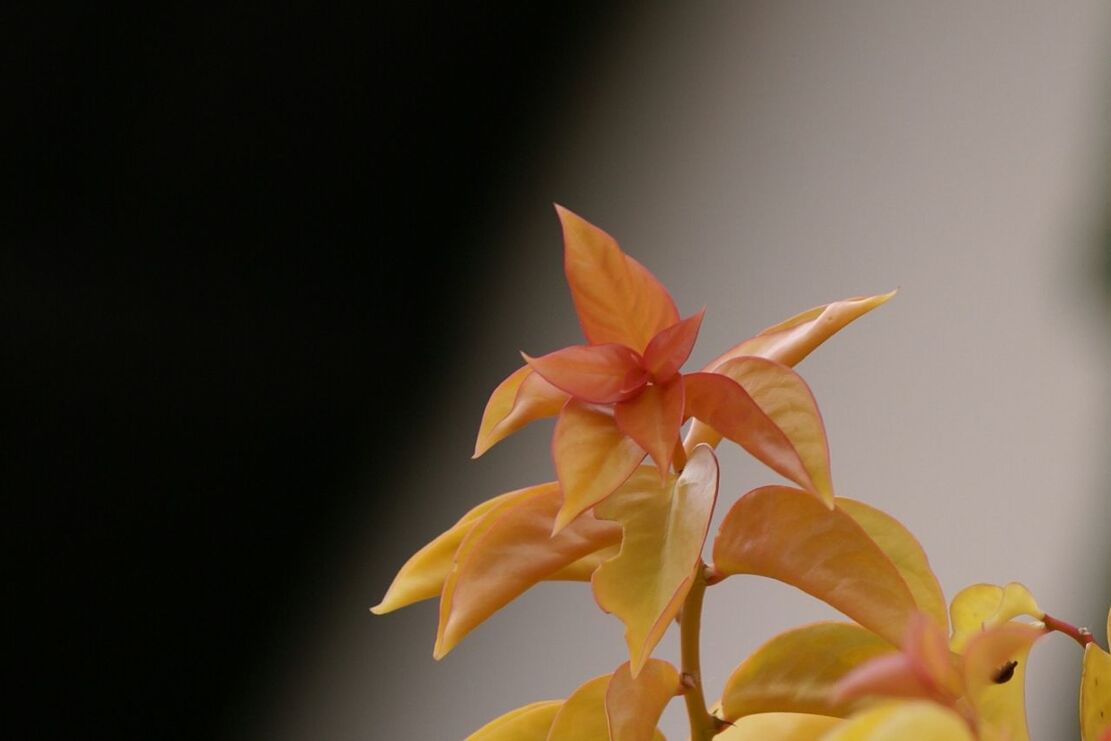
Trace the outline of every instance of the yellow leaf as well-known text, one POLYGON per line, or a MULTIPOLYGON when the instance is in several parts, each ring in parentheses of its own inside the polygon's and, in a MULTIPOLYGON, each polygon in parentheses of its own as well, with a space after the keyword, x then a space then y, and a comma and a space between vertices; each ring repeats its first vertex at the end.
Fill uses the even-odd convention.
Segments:
MULTIPOLYGON (((716 371, 719 366, 734 358, 745 356, 756 356, 766 358, 793 367, 830 337, 856 319, 884 303, 896 294, 892 292, 868 297, 852 298, 812 308, 778 324, 764 330, 754 337, 739 344, 717 358, 705 367, 705 371, 716 371)), ((715 447, 722 437, 709 426, 694 420, 686 441, 689 450, 702 441, 715 447)))
POLYGON ((609 741, 609 735, 605 704, 605 698, 611 675, 602 675, 586 682, 567 698, 553 720, 547 737, 548 741, 609 741))
POLYGON ((370 609, 374 614, 384 614, 416 602, 440 595, 444 582, 451 570, 455 552, 465 537, 481 518, 495 510, 518 500, 543 487, 555 485, 545 484, 507 493, 481 503, 468 512, 453 526, 419 551, 404 564, 379 604, 370 609))
POLYGON ((717 367, 714 372, 730 378, 743 388, 761 410, 784 434, 797 454, 809 480, 797 482, 820 498, 829 507, 833 506, 833 492, 828 445, 823 423, 816 401, 805 381, 788 366, 764 358, 747 356, 729 360, 717 367))
POLYGON ((919 609, 934 619, 943 631, 948 631, 948 614, 944 596, 937 578, 930 566, 925 551, 917 540, 898 520, 881 510, 851 499, 836 498, 837 507, 849 514, 867 533, 893 562, 907 584, 919 609))
POLYGON ((555 521, 554 532, 558 532, 580 514, 604 499, 628 479, 647 454, 618 427, 612 415, 573 399, 565 405, 557 423, 552 443, 553 458, 564 499, 562 508, 555 521))
POLYGON ((668 662, 650 658, 634 680, 628 662, 622 664, 612 676, 605 697, 605 705, 608 718, 609 736, 612 741, 641 741, 653 736, 659 719, 666 705, 676 696, 680 680, 678 671, 668 662))
POLYGON ((975 712, 980 726, 1012 741, 1029 741, 1025 710, 1024 676, 1029 653, 1034 641, 1046 633, 1040 628, 1025 624, 1009 622, 993 626, 975 635, 967 642, 963 654, 963 672, 965 697, 975 712))
POLYGON ((851 670, 875 657, 894 652, 895 648, 875 634, 855 624, 827 621, 800 627, 781 633, 760 647, 735 669, 727 681, 721 699, 722 717, 729 720, 754 714, 788 711, 792 713, 809 713, 843 717, 855 707, 854 703, 833 703, 831 696, 832 687, 851 670))
POLYGON ((958 714, 939 705, 923 701, 916 701, 884 705, 857 715, 825 736, 821 736, 822 741, 906 741, 910 739, 917 741, 975 741, 970 729, 958 714))
POLYGON ((440 605, 440 619, 434 656, 439 659, 452 649, 465 635, 499 609, 538 582, 548 578, 594 552, 616 544, 621 536, 620 528, 611 523, 597 520, 590 513, 578 518, 556 536, 551 535, 552 524, 561 504, 560 490, 553 483, 536 488, 528 495, 485 518, 467 534, 457 551, 454 568, 445 582, 440 605))
POLYGON ((526 365, 514 372, 496 387, 486 405, 480 426, 473 457, 478 458, 495 444, 535 419, 557 415, 568 398, 567 394, 554 386, 526 365))
POLYGON ((715 741, 812 741, 844 722, 838 718, 821 715, 785 712, 769 712, 743 717, 714 737, 715 741))
POLYGON ((723 521, 713 548, 715 569, 723 575, 746 574, 766 576, 792 585, 824 601, 894 645, 901 643, 909 619, 917 610, 913 595, 894 564, 853 518, 839 509, 828 510, 816 499, 802 490, 780 486, 768 486, 751 491, 737 501, 723 521))
POLYGON ((978 584, 965 588, 954 597, 950 608, 953 632, 950 642, 951 650, 961 654, 970 640, 984 629, 1000 625, 1022 615, 1040 619, 1045 616, 1027 588, 1016 582, 1012 582, 1004 587, 986 584, 978 584))
POLYGON ((563 704, 562 700, 537 702, 511 711, 490 722, 467 737, 466 741, 544 741, 547 737, 554 718, 563 704))
POLYGON ((622 546, 618 556, 599 567, 592 580, 595 598, 601 608, 617 616, 626 626, 625 637, 630 653, 632 675, 636 676, 678 611, 692 584, 696 569, 701 567, 701 554, 717 493, 718 467, 713 452, 705 446, 696 448, 679 478, 669 476, 667 483, 661 484, 656 468, 646 466, 639 469, 620 489, 594 510, 597 517, 621 523, 623 529, 622 546))
MULTIPOLYGON (((1080 690, 1080 722, 1083 741, 1102 741, 1103 735, 1111 732, 1111 655, 1094 642, 1085 647, 1080 690)), ((1111 619, 1109 619, 1108 634, 1111 642, 1111 619)))

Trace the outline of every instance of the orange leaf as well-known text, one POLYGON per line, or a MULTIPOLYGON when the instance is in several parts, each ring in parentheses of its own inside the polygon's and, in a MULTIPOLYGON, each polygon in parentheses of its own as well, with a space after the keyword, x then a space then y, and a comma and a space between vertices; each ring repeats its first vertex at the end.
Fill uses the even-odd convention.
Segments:
POLYGON ((562 225, 565 245, 564 268, 584 335, 591 344, 620 343, 641 353, 658 333, 679 321, 678 312, 669 293, 649 271, 632 258, 624 254, 610 235, 558 204, 556 209, 562 225))
MULTIPOLYGON (((745 356, 756 356, 765 358, 793 367, 831 336, 856 319, 889 300, 896 293, 892 290, 889 294, 843 300, 811 309, 765 330, 756 336, 737 345, 704 367, 704 371, 715 371, 724 363, 734 358, 745 356)), ((715 447, 720 442, 722 435, 707 424, 696 420, 692 425, 685 442, 688 450, 698 444, 705 443, 715 447)))
POLYGON ((557 422, 552 442, 553 459, 564 498, 563 506, 555 522, 554 533, 559 531, 581 513, 607 497, 631 475, 645 457, 645 451, 621 431, 611 415, 572 399, 567 402, 557 422))
POLYGON ((751 714, 774 712, 812 713, 844 717, 853 709, 852 703, 834 703, 831 692, 835 684, 854 668, 876 657, 895 653, 895 647, 870 631, 855 624, 830 621, 825 621, 789 630, 776 636, 755 651, 732 672, 722 692, 721 703, 724 719, 732 720, 751 714))
POLYGON ((595 598, 602 609, 617 616, 626 626, 625 637, 629 648, 632 672, 635 677, 677 613, 693 582, 696 569, 701 567, 701 554, 717 493, 718 465, 709 447, 699 447, 694 451, 681 475, 662 484, 653 468, 641 467, 622 487, 594 510, 597 517, 618 522, 623 526, 622 546, 618 557, 599 566, 592 580, 595 598))
POLYGON ((667 475, 684 418, 684 386, 681 378, 675 378, 665 385, 649 385, 635 398, 615 404, 614 418, 618 427, 652 457, 659 471, 661 479, 667 475))
POLYGON ((886 302, 895 295, 896 290, 885 294, 866 297, 855 297, 812 308, 765 330, 727 351, 706 366, 703 370, 714 371, 723 363, 733 358, 744 356, 760 356, 791 366, 796 365, 826 340, 853 321, 886 302))
POLYGON ((557 415, 568 398, 566 393, 553 386, 526 365, 516 371, 499 384, 490 397, 483 414, 473 456, 477 459, 495 444, 535 419, 557 415))
POLYGON ((644 352, 644 367, 651 375, 654 382, 665 383, 673 377, 687 360, 695 343, 705 311, 704 309, 693 316, 683 320, 663 330, 651 340, 644 352))
POLYGON ((736 502, 721 525, 713 550, 715 567, 722 575, 749 574, 766 576, 792 585, 824 601, 893 644, 900 644, 910 616, 917 610, 912 593, 894 565, 879 547, 849 515, 837 509, 829 510, 813 497, 800 490, 781 486, 769 486, 750 491, 736 502))
POLYGON ((507 493, 486 501, 471 509, 453 526, 419 551, 403 565, 381 602, 370 610, 376 614, 384 614, 422 600, 437 596, 441 593, 444 582, 451 571, 455 552, 467 534, 483 518, 552 484, 546 484, 538 487, 531 487, 507 493))
POLYGON ((640 357, 626 346, 617 344, 587 346, 583 345, 568 347, 537 358, 522 354, 529 366, 553 385, 578 399, 588 402, 603 404, 617 402, 634 396, 647 382, 647 374, 641 366, 640 357))
POLYGON ((715 372, 728 377, 738 383, 774 424, 782 430, 796 452, 808 476, 806 480, 793 479, 832 508, 833 496, 828 445, 822 419, 814 396, 803 379, 788 366, 761 357, 747 356, 726 361, 715 372))
POLYGON ((683 375, 686 415, 695 417, 709 424, 773 470, 808 490, 813 490, 814 485, 798 452, 784 431, 765 413, 751 396, 737 383, 724 375, 703 372, 683 375))
POLYGON ((610 741, 639 741, 652 737, 663 710, 675 696, 680 687, 679 673, 669 662, 650 658, 636 678, 632 677, 629 662, 622 664, 612 676, 605 697, 605 706, 608 719, 610 741))
POLYGON ((867 533, 893 562, 912 592, 919 610, 931 616, 942 630, 948 631, 948 613, 943 592, 937 579, 929 564, 925 551, 917 540, 898 520, 886 513, 869 505, 853 500, 838 497, 835 501, 837 507, 851 516, 867 533))
POLYGON ((561 504, 560 492, 554 484, 548 484, 479 523, 464 539, 456 554, 454 567, 444 585, 440 606, 440 619, 434 656, 439 659, 452 649, 469 632, 495 612, 538 582, 548 578, 587 555, 617 543, 621 530, 612 523, 600 521, 589 515, 578 518, 556 536, 551 536, 552 524, 561 504))

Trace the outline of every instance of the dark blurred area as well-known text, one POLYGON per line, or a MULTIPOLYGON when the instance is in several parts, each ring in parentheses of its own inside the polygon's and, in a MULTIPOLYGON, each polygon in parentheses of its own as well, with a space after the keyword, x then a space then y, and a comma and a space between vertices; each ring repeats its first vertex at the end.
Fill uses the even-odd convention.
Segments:
MULTIPOLYGON (((227 6, 194 11, 157 5, 127 14, 94 6, 6 11, 4 172, 8 180, 0 268, 6 401, 16 436, 4 455, 9 609, 17 619, 10 667, 28 701, 12 702, 41 737, 209 738, 220 735, 270 656, 299 634, 302 604, 332 569, 335 543, 366 525, 344 519, 354 506, 356 470, 429 413, 421 382, 460 347, 455 312, 471 281, 495 260, 475 228, 503 172, 557 108, 586 52, 619 12, 577 6, 368 6, 348 8, 227 6)), ((384 496, 358 509, 386 517, 392 502, 384 496)))

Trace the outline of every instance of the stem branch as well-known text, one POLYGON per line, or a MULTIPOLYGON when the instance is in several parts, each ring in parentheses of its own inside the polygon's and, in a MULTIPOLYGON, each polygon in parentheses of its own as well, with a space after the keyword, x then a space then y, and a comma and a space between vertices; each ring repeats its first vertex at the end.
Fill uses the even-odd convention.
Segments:
POLYGON ((1063 633, 1074 639, 1083 648, 1094 641, 1093 637, 1090 631, 1085 628, 1081 628, 1053 617, 1048 614, 1044 614, 1043 621, 1047 631, 1055 631, 1063 633))
POLYGON ((695 572, 693 583, 683 605, 680 618, 681 648, 681 666, 684 694, 690 725, 690 741, 709 741, 718 732, 717 721, 707 710, 700 675, 700 656, 699 652, 702 603, 706 586, 705 567, 701 562, 695 572))

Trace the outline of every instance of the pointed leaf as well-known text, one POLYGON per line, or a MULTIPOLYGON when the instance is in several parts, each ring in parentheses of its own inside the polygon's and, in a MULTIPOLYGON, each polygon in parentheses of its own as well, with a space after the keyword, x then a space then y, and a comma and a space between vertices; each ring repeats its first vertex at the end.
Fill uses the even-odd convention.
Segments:
POLYGON ((458 549, 453 570, 445 582, 440 605, 440 619, 434 656, 439 659, 452 649, 465 635, 495 612, 538 582, 548 578, 589 554, 617 543, 620 537, 620 528, 611 523, 597 520, 590 513, 578 518, 555 536, 551 536, 552 525, 561 504, 560 492, 555 485, 549 484, 483 521, 468 534, 458 549))
POLYGON ((896 648, 875 634, 855 624, 827 621, 800 627, 781 633, 760 647, 735 669, 727 681, 721 699, 722 717, 730 721, 751 714, 775 712, 808 713, 843 717, 853 710, 854 703, 834 703, 831 693, 835 684, 856 667, 876 657, 893 654, 896 648))
POLYGON ((622 252, 613 237, 558 204, 556 209, 562 224, 565 248, 564 265, 567 279, 584 334, 591 344, 621 343, 641 353, 656 334, 679 321, 678 312, 670 295, 661 283, 637 261, 622 252))
POLYGON ((370 610, 374 613, 381 615, 422 600, 437 596, 441 593, 444 582, 452 568, 454 554, 465 537, 481 518, 489 513, 529 495, 545 485, 507 493, 486 501, 471 509, 453 526, 419 551, 403 565, 381 602, 370 610))
POLYGON ((816 491, 799 453, 786 435, 741 386, 726 376, 713 373, 692 373, 683 376, 687 416, 693 416, 709 424, 773 470, 810 491, 816 491))
POLYGON ((923 701, 884 705, 857 715, 822 738, 822 741, 905 741, 910 738, 916 741, 975 741, 973 735, 960 715, 939 705, 923 701))
POLYGON ((893 644, 900 644, 910 617, 917 610, 913 596, 894 564, 856 521, 840 509, 828 510, 812 496, 790 487, 770 486, 751 491, 736 502, 721 525, 714 547, 715 569, 723 575, 748 574, 767 576, 792 585, 824 601, 893 644))
POLYGON ((636 470, 645 456, 645 451, 621 431, 611 415, 572 399, 565 406, 557 422, 552 442, 553 459, 564 498, 563 506, 555 522, 554 532, 558 532, 581 513, 606 498, 636 470))
POLYGON ((787 712, 770 712, 743 717, 714 737, 714 741, 813 741, 843 723, 841 719, 829 716, 787 712))
POLYGON ((554 718, 563 704, 562 700, 537 702, 511 711, 490 722, 469 736, 465 741, 545 741, 554 718))
POLYGON ((531 368, 554 386, 582 401, 602 404, 616 402, 633 397, 647 382, 647 372, 642 369, 640 357, 626 346, 617 344, 587 346, 583 345, 572 346, 535 358, 522 354, 531 368))
POLYGON ((608 718, 609 738, 613 741, 639 741, 653 737, 660 717, 667 704, 675 697, 680 687, 679 673, 669 662, 650 658, 634 680, 628 662, 622 664, 612 676, 605 696, 605 707, 608 718))
MULTIPOLYGON (((758 356, 790 366, 794 366, 831 336, 854 320, 890 299, 896 293, 892 290, 889 294, 843 300, 811 309, 765 330, 756 336, 736 346, 720 356, 706 366, 704 371, 716 371, 718 367, 732 359, 744 356, 758 356)), ((706 443, 715 448, 723 436, 710 425, 696 420, 692 425, 686 440, 688 450, 701 443, 706 443)))
POLYGON ((675 378, 665 385, 649 385, 636 397, 616 404, 614 418, 619 428, 651 456, 655 462, 661 477, 665 477, 670 467, 684 417, 684 386, 681 378, 675 378))
POLYGON ((717 493, 718 465, 709 447, 699 447, 694 451, 681 475, 661 485, 656 470, 643 466, 612 496, 595 509, 597 517, 619 522, 623 528, 622 548, 617 558, 603 564, 595 573, 592 581, 596 601, 602 609, 617 616, 626 626, 625 636, 629 649, 632 674, 636 676, 678 611, 692 584, 696 569, 701 567, 701 554, 717 493))
POLYGON ((605 698, 611 675, 603 675, 590 680, 579 687, 565 701, 553 721, 547 737, 548 741, 608 741, 609 735, 605 705, 605 698))
POLYGON ((1004 623, 977 634, 968 643, 963 655, 965 696, 977 715, 979 723, 1011 741, 1025 741, 1029 739, 1025 711, 1024 675, 1030 650, 1034 642, 1046 633, 1042 629, 1022 623, 1004 623))
POLYGON ((494 445, 534 420, 557 415, 568 398, 567 393, 553 386, 526 364, 501 382, 491 395, 483 414, 473 456, 478 458, 494 445))
POLYGON ((812 308, 765 330, 727 351, 706 366, 704 370, 713 371, 730 359, 743 356, 760 356, 791 366, 796 365, 827 339, 856 319, 884 303, 894 296, 896 291, 868 297, 855 297, 812 308))
POLYGON ((948 613, 944 596, 937 578, 929 564, 925 551, 917 540, 898 520, 881 510, 851 499, 835 498, 836 506, 851 516, 867 533, 893 562, 910 589, 919 610, 931 616, 944 631, 948 632, 948 613))
MULTIPOLYGON (((1111 734, 1111 655, 1094 642, 1085 647, 1080 689, 1080 722, 1083 741, 1103 741, 1106 735, 1111 734)), ((1111 640, 1111 614, 1109 614, 1109 640, 1111 640)))
POLYGON ((705 311, 704 310, 663 330, 651 340, 644 352, 644 367, 651 375, 654 382, 665 383, 676 375, 689 356, 695 343, 705 311))
MULTIPOLYGON (((820 497, 828 506, 832 507, 833 492, 827 439, 819 409, 811 391, 803 379, 789 367, 763 358, 749 356, 730 360, 718 367, 714 372, 728 377, 741 386, 763 412, 786 436, 805 470, 805 476, 787 476, 800 485, 820 497)), ((702 438, 704 431, 692 427, 687 443, 705 442, 713 444, 712 440, 702 438)), ((718 427, 708 420, 703 420, 730 439, 735 439, 728 430, 718 427)))

